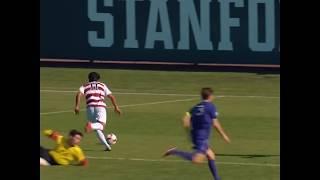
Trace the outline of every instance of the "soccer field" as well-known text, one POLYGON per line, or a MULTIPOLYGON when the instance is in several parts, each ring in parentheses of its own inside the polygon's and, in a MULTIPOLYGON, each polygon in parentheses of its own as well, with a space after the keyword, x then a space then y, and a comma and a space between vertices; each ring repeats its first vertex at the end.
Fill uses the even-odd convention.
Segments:
MULTIPOLYGON (((199 101, 199 90, 203 87, 209 86, 213 88, 217 97, 215 101, 219 114, 220 121, 232 140, 231 144, 226 144, 215 131, 212 135, 211 144, 217 155, 217 161, 218 171, 223 180, 280 180, 280 75, 245 73, 213 72, 177 72, 126 70, 94 69, 101 74, 101 81, 107 84, 116 97, 123 112, 122 117, 115 114, 112 108, 108 110, 107 126, 105 132, 114 132, 118 138, 118 143, 114 145, 111 152, 103 152, 103 146, 98 143, 95 133, 85 134, 81 146, 89 160, 89 165, 85 167, 70 166, 66 167, 41 167, 41 180, 181 180, 206 180, 213 179, 208 168, 207 164, 194 165, 175 157, 161 158, 162 153, 169 147, 176 146, 181 149, 191 151, 191 145, 185 132, 181 125, 181 119, 184 113, 193 105, 199 101)), ((54 143, 42 135, 42 130, 49 128, 59 131, 65 136, 70 129, 75 128, 83 131, 86 120, 85 110, 77 117, 73 112, 76 91, 87 79, 90 69, 41 68, 40 109, 40 144, 48 148, 53 147, 54 143)), ((83 111, 86 103, 82 101, 83 111)))

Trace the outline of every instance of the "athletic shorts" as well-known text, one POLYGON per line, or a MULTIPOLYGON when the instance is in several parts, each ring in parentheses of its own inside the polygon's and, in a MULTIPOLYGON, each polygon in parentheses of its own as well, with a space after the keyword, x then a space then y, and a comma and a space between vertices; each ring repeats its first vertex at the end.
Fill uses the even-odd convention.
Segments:
POLYGON ((193 149, 197 152, 201 153, 206 154, 206 153, 209 148, 208 142, 203 140, 195 140, 194 142, 193 140, 194 147, 193 145, 193 149))
POLYGON ((106 124, 107 118, 106 108, 104 107, 96 107, 91 106, 87 107, 87 120, 93 123, 100 122, 104 123, 105 124, 106 124))
POLYGON ((51 165, 59 165, 51 156, 49 153, 50 150, 46 149, 41 146, 40 147, 40 157, 44 159, 51 165))

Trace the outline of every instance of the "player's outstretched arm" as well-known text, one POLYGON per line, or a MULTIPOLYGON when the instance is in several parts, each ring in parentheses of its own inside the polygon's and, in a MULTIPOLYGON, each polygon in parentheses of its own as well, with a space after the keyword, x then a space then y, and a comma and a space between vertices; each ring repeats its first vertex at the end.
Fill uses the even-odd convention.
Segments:
POLYGON ((80 103, 82 94, 83 93, 79 92, 76 94, 75 109, 74 110, 75 114, 79 114, 80 110, 80 103))
POLYGON ((74 165, 83 166, 87 166, 88 162, 88 160, 85 156, 81 148, 80 147, 76 147, 78 148, 75 148, 74 155, 78 162, 77 164, 74 165))
POLYGON ((89 160, 85 159, 79 162, 81 163, 77 164, 80 166, 87 166, 88 165, 88 161, 89 160))
POLYGON ((189 135, 190 131, 190 129, 191 117, 189 112, 186 112, 182 119, 182 124, 184 128, 187 135, 188 138, 189 136, 189 139, 187 140, 191 140, 189 135))
POLYGON ((57 141, 60 136, 61 136, 59 132, 51 130, 52 129, 47 129, 43 131, 44 135, 48 137, 53 140, 57 141))
POLYGON ((121 111, 118 105, 117 105, 115 96, 114 96, 111 94, 110 93, 107 97, 110 99, 114 107, 115 112, 117 112, 120 116, 121 112, 121 111))
POLYGON ((227 143, 230 143, 231 142, 229 138, 222 127, 218 119, 214 119, 213 123, 213 127, 216 129, 217 129, 218 132, 227 143))
POLYGON ((190 125, 191 117, 189 112, 186 112, 182 120, 183 122, 183 126, 185 129, 189 129, 190 127, 190 125))

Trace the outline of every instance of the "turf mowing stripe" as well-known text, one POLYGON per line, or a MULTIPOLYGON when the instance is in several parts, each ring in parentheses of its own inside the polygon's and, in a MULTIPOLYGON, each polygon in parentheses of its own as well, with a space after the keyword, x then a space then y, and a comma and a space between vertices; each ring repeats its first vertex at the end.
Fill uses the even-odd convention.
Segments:
MULTIPOLYGON (((73 111, 70 110, 66 111, 62 111, 48 112, 40 113, 40 115, 44 115, 57 114, 71 112, 75 112, 73 111)), ((85 110, 86 109, 81 109, 81 111, 85 110)))
MULTIPOLYGON (((182 102, 196 100, 198 100, 198 98, 193 98, 189 99, 182 99, 176 100, 160 101, 153 102, 147 103, 133 104, 123 105, 118 106, 120 107, 131 107, 147 105, 163 104, 165 103, 182 102)), ((50 112, 46 112, 40 113, 40 115, 44 115, 57 114, 61 113, 74 112, 70 110, 66 111, 60 111, 50 112)), ((86 109, 81 109, 81 111, 83 111, 86 109)))
MULTIPOLYGON (((189 161, 177 160, 173 160, 155 159, 151 159, 133 158, 128 158, 104 157, 100 157, 88 156, 86 157, 90 159, 107 160, 123 160, 136 161, 153 162, 187 162, 189 161)), ((217 164, 230 165, 235 165, 252 166, 259 166, 276 167, 280 167, 280 164, 262 163, 250 163, 232 162, 216 162, 217 164)))
POLYGON ((176 102, 180 102, 189 101, 198 100, 198 98, 191 98, 189 99, 174 100, 162 101, 155 102, 145 103, 138 104, 126 105, 122 105, 122 106, 120 105, 119 107, 131 107, 145 105, 149 105, 160 104, 167 103, 176 102))
MULTIPOLYGON (((114 92, 114 94, 134 95, 147 95, 164 96, 186 96, 197 97, 200 95, 183 94, 174 94, 156 93, 139 93, 121 92, 114 92)), ((220 95, 215 97, 220 98, 229 98, 227 97, 234 98, 273 98, 279 98, 281 97, 273 96, 250 96, 232 95, 220 95)), ((40 90, 40 92, 64 93, 75 93, 78 91, 62 90, 40 90)))
MULTIPOLYGON (((73 87, 55 87, 43 86, 40 88, 51 90, 68 90, 73 91, 76 89, 73 87)), ((111 88, 114 90, 125 90, 132 91, 132 89, 122 88, 111 88)))
MULTIPOLYGON (((169 94, 153 93, 138 93, 122 92, 114 92, 114 94, 118 94, 133 95, 150 95, 167 96, 190 96, 195 97, 200 95, 181 94, 169 94)), ((62 93, 75 93, 78 91, 62 90, 40 90, 40 92, 45 92, 62 93)))

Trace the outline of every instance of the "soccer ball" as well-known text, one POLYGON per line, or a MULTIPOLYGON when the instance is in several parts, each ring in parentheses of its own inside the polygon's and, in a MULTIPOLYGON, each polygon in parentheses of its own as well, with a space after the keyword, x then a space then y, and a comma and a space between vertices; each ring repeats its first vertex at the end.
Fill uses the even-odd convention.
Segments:
POLYGON ((117 138, 115 134, 111 133, 107 135, 107 139, 110 144, 112 144, 112 145, 117 143, 117 138))

